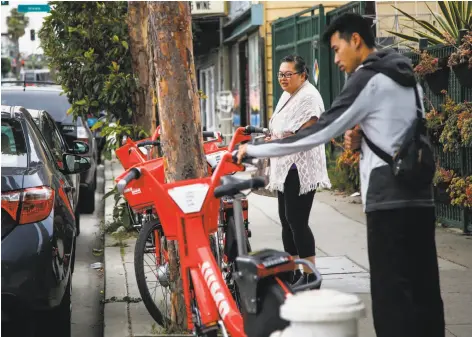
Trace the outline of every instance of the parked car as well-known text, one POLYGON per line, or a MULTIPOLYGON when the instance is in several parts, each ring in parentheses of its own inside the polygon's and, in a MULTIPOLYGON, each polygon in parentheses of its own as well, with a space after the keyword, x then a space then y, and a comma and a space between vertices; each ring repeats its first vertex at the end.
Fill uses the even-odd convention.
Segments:
POLYGON ((74 212, 72 208, 71 186, 65 176, 80 173, 90 168, 90 160, 75 154, 64 153, 60 166, 36 124, 27 110, 22 107, 1 106, 1 112, 1 254, 1 266, 2 334, 11 326, 15 331, 32 326, 37 323, 37 335, 56 337, 71 337, 71 301, 72 275, 75 261, 76 229, 74 212))
POLYGON ((46 110, 55 121, 69 148, 74 148, 74 141, 79 140, 87 143, 89 147, 89 152, 83 156, 90 159, 91 165, 91 170, 81 173, 81 187, 79 208, 82 213, 93 213, 95 208, 95 196, 98 154, 96 141, 90 129, 87 124, 80 116, 75 121, 72 115, 67 114, 67 111, 71 106, 66 96, 61 94, 62 90, 59 86, 42 84, 37 86, 13 86, 2 87, 1 94, 2 105, 18 106, 22 106, 27 109, 46 110))
MULTIPOLYGON (((70 148, 66 143, 55 122, 48 112, 44 110, 38 110, 28 109, 28 111, 38 126, 56 161, 61 168, 63 167, 62 162, 63 153, 70 153, 82 155, 89 152, 89 148, 87 143, 80 141, 73 141, 74 148, 70 148)), ((71 174, 65 176, 72 188, 72 198, 74 213, 76 218, 77 236, 80 234, 80 214, 78 205, 80 192, 80 174, 71 174)))

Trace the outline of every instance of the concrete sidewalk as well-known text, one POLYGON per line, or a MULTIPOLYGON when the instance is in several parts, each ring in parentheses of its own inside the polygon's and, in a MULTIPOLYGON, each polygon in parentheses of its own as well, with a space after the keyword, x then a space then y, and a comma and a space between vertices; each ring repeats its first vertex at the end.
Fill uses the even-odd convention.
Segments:
MULTIPOLYGON (((364 301, 368 309, 368 316, 360 322, 360 337, 375 337, 370 310, 369 274, 366 239, 365 217, 357 198, 338 196, 331 192, 325 191, 317 193, 310 219, 310 225, 315 235, 317 247, 317 265, 324 277, 323 287, 358 294, 364 301)), ((156 336, 159 332, 159 328, 153 321, 140 300, 135 278, 133 261, 134 239, 125 240, 127 247, 119 248, 110 236, 106 236, 105 259, 105 337, 146 336, 156 336)), ((472 238, 451 231, 438 228, 437 233, 438 254, 441 272, 442 291, 446 309, 447 337, 472 337, 472 238)), ((253 249, 269 248, 282 249, 281 228, 278 216, 277 199, 251 193, 249 197, 249 216, 252 233, 251 244, 253 249)), ((105 165, 105 192, 113 188, 113 178, 122 172, 121 165, 116 161, 107 161, 105 165)), ((114 202, 112 197, 105 202, 105 222, 110 221, 114 202)))

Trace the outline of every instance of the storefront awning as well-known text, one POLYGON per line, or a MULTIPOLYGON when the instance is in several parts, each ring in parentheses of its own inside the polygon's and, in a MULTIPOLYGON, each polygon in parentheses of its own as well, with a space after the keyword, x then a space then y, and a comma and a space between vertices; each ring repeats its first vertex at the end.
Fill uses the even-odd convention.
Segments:
POLYGON ((225 44, 233 42, 237 40, 241 37, 245 35, 249 34, 258 29, 263 23, 263 9, 262 4, 253 4, 249 10, 248 10, 239 17, 226 25, 223 29, 224 37, 224 42, 225 44))

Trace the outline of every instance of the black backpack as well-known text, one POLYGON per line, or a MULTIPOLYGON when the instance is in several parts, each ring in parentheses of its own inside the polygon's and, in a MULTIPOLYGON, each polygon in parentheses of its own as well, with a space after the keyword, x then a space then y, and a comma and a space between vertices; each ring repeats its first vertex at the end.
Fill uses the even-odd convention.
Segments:
POLYGON ((422 110, 417 86, 415 84, 414 88, 415 92, 417 117, 406 133, 403 143, 393 157, 392 157, 373 143, 364 133, 363 136, 368 146, 376 155, 389 164, 392 170, 393 175, 401 184, 410 189, 419 189, 431 186, 435 172, 436 166, 433 151, 427 135, 425 121, 422 114, 422 110))

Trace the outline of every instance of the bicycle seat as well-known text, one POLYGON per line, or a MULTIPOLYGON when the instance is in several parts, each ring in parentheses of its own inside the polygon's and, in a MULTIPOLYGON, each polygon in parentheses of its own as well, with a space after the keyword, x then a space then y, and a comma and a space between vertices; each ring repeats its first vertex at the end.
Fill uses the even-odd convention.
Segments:
POLYGON ((251 189, 256 189, 260 188, 265 187, 266 183, 264 178, 260 177, 256 177, 251 179, 243 179, 232 176, 223 176, 221 179, 221 185, 214 189, 214 194, 217 199, 224 196, 230 196, 232 197, 244 190, 251 189))

